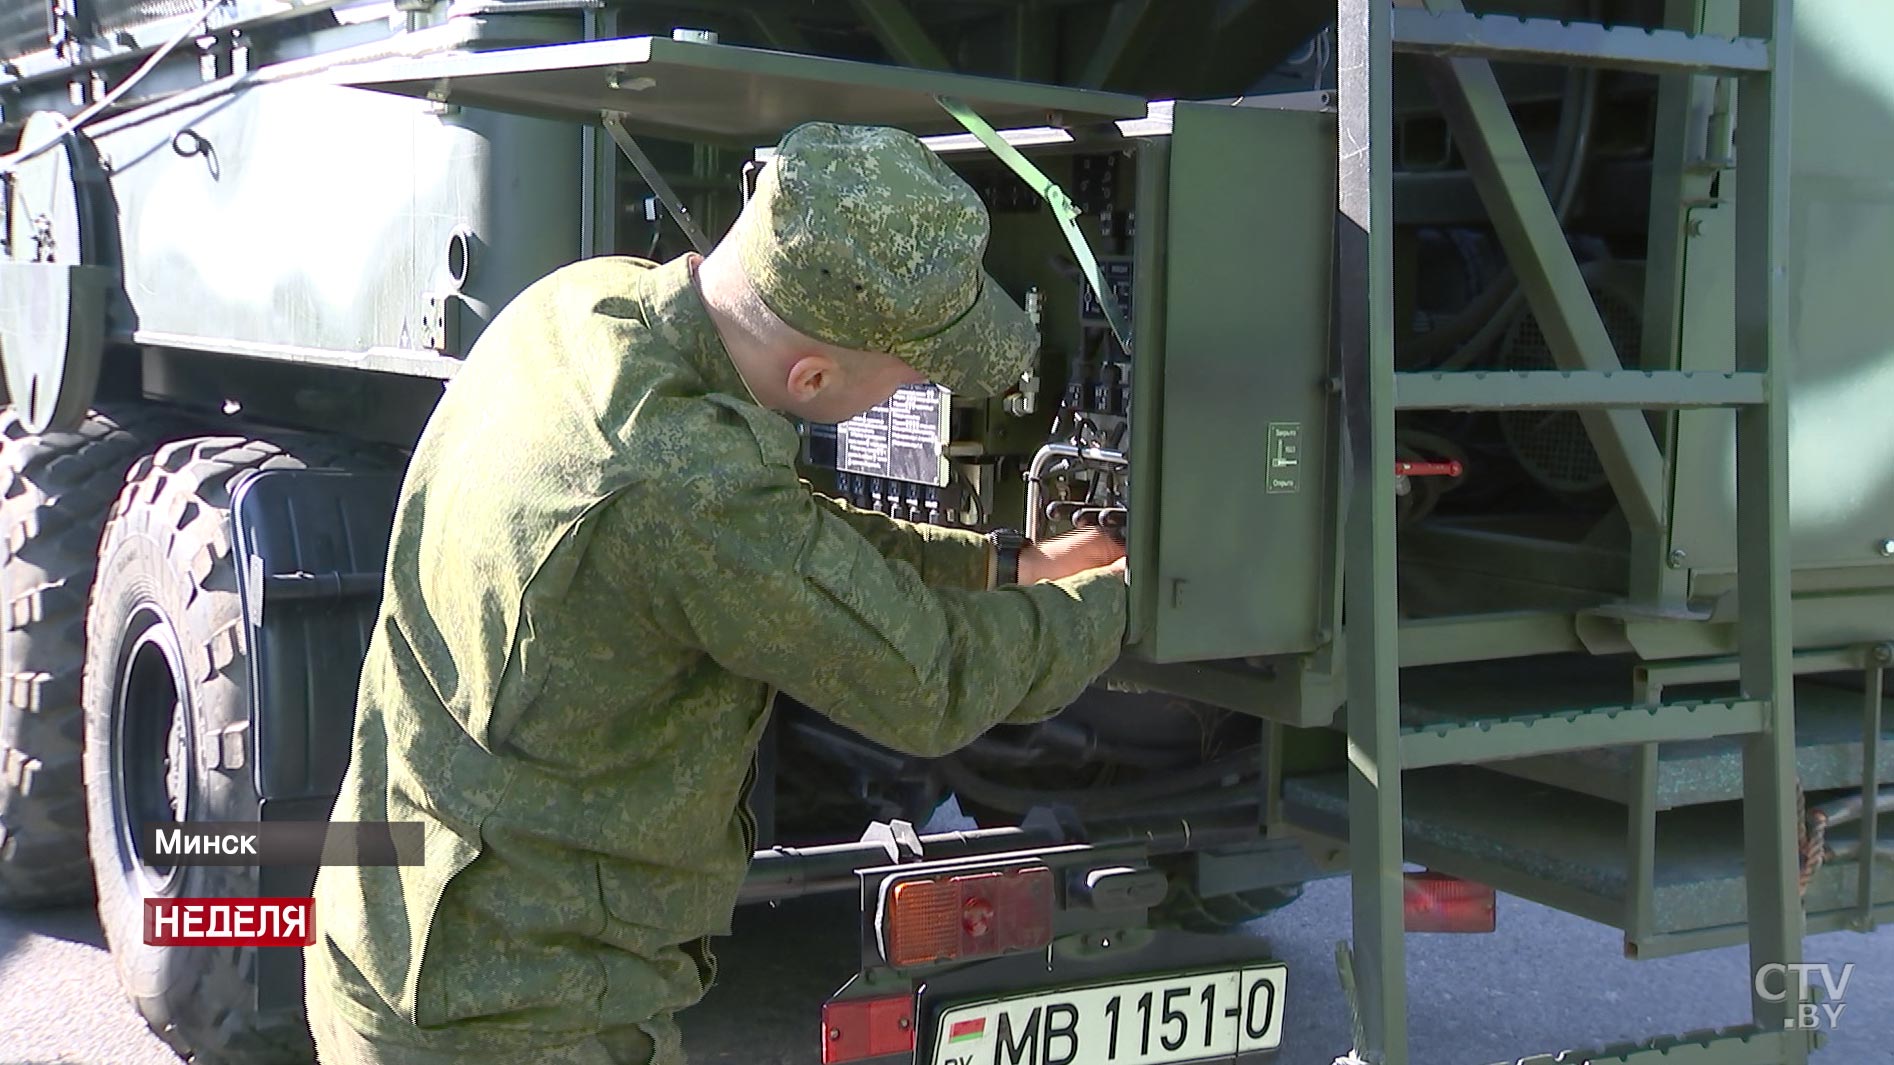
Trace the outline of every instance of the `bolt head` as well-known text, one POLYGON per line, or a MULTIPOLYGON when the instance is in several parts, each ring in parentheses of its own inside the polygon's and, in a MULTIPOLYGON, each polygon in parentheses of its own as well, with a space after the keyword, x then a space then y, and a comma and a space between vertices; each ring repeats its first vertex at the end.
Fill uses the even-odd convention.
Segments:
POLYGON ((1670 551, 1667 557, 1667 563, 1669 567, 1674 569, 1682 567, 1687 560, 1687 554, 1681 547, 1670 551))
POLYGON ((1894 538, 1880 540, 1878 547, 1878 551, 1884 557, 1894 557, 1894 538))

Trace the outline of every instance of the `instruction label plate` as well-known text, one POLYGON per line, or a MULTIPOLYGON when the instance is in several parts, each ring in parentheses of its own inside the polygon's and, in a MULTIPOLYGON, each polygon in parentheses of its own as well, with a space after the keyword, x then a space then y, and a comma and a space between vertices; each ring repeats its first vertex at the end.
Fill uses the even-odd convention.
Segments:
POLYGON ((837 468, 842 471, 941 487, 948 483, 948 464, 944 454, 950 431, 951 395, 944 387, 931 384, 903 386, 886 402, 837 426, 837 468))

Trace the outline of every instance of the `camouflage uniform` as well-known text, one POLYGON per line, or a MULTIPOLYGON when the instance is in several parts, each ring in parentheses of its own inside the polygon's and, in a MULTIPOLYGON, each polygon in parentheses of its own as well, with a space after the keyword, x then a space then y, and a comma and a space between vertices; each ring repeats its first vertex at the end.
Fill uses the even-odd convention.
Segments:
MULTIPOLYGON (((998 722, 1039 720, 1070 701, 1114 658, 1123 635, 1125 586, 1101 573, 991 591, 991 549, 977 534, 903 523, 816 495, 795 474, 799 437, 789 421, 757 404, 726 354, 694 283, 694 256, 661 266, 617 257, 565 267, 526 290, 491 323, 430 420, 409 470, 393 533, 384 601, 361 681, 353 754, 333 817, 424 824, 425 866, 322 869, 315 894, 320 938, 307 952, 310 1018, 325 1062, 682 1062, 673 1013, 699 1000, 715 974, 707 937, 725 934, 755 838, 745 803, 755 748, 777 689, 873 739, 917 755, 952 752, 998 722)), ((1017 376, 1034 343, 1025 319, 979 267, 988 221, 974 195, 913 138, 894 131, 811 125, 791 133, 733 234, 758 293, 787 321, 822 341, 889 351, 963 393, 991 394, 1017 376)))

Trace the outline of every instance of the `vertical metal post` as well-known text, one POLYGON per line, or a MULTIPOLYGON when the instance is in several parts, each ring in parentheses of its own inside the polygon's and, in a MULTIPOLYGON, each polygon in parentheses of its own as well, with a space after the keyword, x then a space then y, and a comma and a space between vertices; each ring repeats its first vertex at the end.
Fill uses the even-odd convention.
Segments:
MULTIPOLYGON (((580 186, 580 258, 613 254, 616 250, 618 214, 620 208, 617 186, 617 153, 598 124, 587 123, 581 131, 580 186)), ((600 9, 586 9, 581 14, 583 39, 594 40, 616 36, 617 12, 600 9)))
MULTIPOLYGON (((1655 879, 1659 766, 1661 749, 1658 743, 1638 744, 1632 755, 1631 786, 1627 810, 1629 848, 1632 866, 1630 895, 1626 901, 1625 934, 1627 943, 1635 945, 1654 934, 1655 926, 1652 903, 1655 879)), ((1639 667, 1635 672, 1633 702, 1645 706, 1657 706, 1662 704, 1664 684, 1651 678, 1647 668, 1639 667)))
POLYGON ((1390 10, 1387 0, 1337 0, 1338 154, 1337 307, 1348 503, 1345 535, 1348 697, 1346 715, 1349 768, 1349 844, 1353 899, 1352 925, 1360 1039, 1356 1059, 1375 1065, 1404 1065, 1408 1062, 1403 927, 1401 759, 1399 747, 1394 468, 1390 10))
POLYGON ((1879 794, 1879 753, 1883 715, 1883 672, 1889 649, 1883 644, 1870 649, 1870 665, 1865 674, 1863 715, 1864 719, 1863 747, 1864 769, 1862 783, 1864 803, 1860 829, 1861 849, 1858 868, 1859 911, 1855 924, 1859 931, 1870 932, 1875 928, 1875 899, 1876 849, 1879 838, 1878 798, 1879 794))
MULTIPOLYGON (((1790 63, 1793 46, 1790 5, 1786 0, 1741 0, 1740 32, 1771 41, 1772 70, 1748 76, 1740 87, 1738 104, 1735 275, 1735 369, 1767 374, 1765 403, 1740 409, 1736 423, 1738 568, 1741 684, 1747 696, 1768 702, 1768 728, 1748 738, 1744 749, 1744 813, 1751 973, 1766 964, 1800 962, 1804 921, 1799 895, 1794 702, 1791 650, 1787 428, 1789 363, 1786 270, 1790 63)), ((1782 1031, 1798 1006, 1792 995, 1778 1002, 1753 994, 1754 1021, 1765 1030, 1782 1031)), ((1785 1065, 1806 1062, 1807 1045, 1785 1039, 1785 1065)))

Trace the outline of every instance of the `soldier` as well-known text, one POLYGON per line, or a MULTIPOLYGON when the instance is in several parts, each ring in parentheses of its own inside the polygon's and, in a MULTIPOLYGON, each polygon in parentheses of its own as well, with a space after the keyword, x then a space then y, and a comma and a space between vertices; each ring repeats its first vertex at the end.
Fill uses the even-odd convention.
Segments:
POLYGON ((969 397, 1005 391, 1035 354, 1031 324, 981 267, 990 222, 975 193, 914 137, 896 130, 810 123, 789 133, 732 231, 707 258, 689 255, 661 266, 626 258, 591 259, 560 269, 526 290, 492 321, 432 416, 409 467, 393 533, 384 599, 361 682, 352 757, 334 819, 422 823, 425 865, 322 869, 315 892, 320 938, 308 951, 308 1010, 322 1062, 681 1063, 675 1014, 700 999, 716 974, 708 938, 725 934, 755 840, 746 802, 755 748, 778 689, 875 741, 918 755, 947 754, 999 723, 1038 721, 1070 702, 1118 653, 1126 615, 1122 549, 1093 532, 1019 550, 1015 576, 988 537, 897 521, 817 495, 794 472, 799 434, 778 412, 832 423, 884 401, 903 383, 933 380, 969 397))

